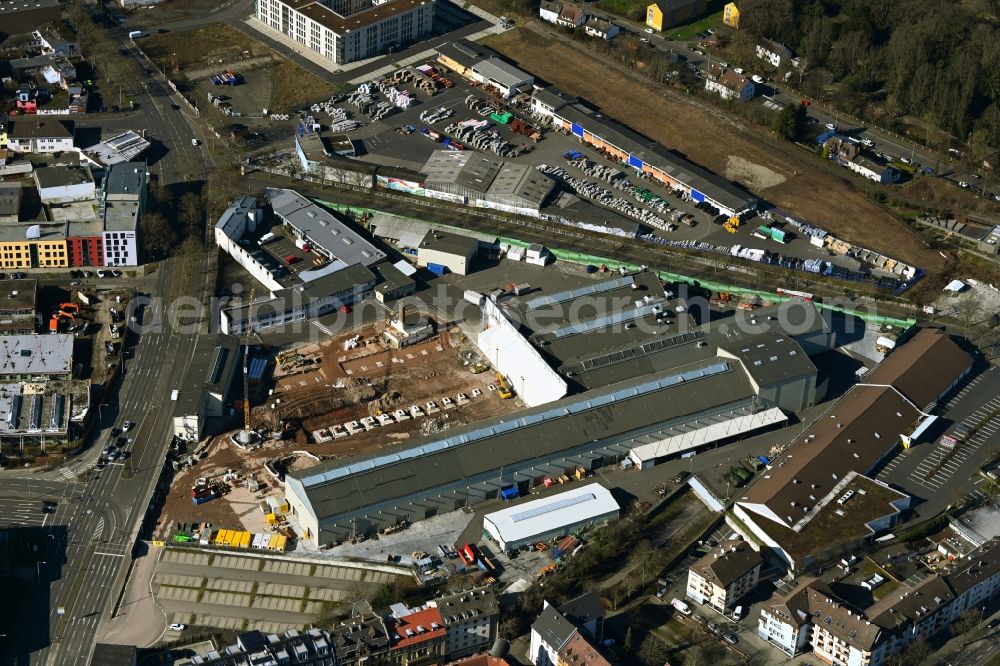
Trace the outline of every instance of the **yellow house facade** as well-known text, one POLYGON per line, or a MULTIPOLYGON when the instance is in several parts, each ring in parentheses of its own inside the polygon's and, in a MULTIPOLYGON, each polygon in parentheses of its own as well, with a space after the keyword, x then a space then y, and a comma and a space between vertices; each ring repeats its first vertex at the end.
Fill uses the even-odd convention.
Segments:
POLYGON ((726 4, 723 11, 723 20, 724 24, 735 29, 739 29, 740 11, 734 2, 726 4))
POLYGON ((0 267, 7 269, 46 268, 64 268, 69 266, 67 244, 65 239, 58 240, 0 240, 0 267))
POLYGON ((707 12, 707 0, 658 0, 647 6, 646 17, 646 25, 654 30, 661 31, 689 22, 700 17, 707 12))

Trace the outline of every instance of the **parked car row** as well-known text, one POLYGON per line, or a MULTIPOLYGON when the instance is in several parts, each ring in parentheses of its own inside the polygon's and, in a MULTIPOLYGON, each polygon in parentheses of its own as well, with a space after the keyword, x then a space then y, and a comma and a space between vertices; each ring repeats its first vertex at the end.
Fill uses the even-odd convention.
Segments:
POLYGON ((82 279, 94 277, 103 278, 118 278, 123 276, 122 271, 115 269, 98 269, 94 271, 86 270, 74 270, 70 271, 71 278, 82 279))

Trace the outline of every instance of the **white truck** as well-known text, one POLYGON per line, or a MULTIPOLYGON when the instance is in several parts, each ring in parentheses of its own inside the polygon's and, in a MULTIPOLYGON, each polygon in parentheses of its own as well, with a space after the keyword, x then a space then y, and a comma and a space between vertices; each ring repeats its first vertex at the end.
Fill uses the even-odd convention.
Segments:
POLYGON ((139 30, 133 30, 128 33, 128 39, 133 40, 140 38, 144 36, 143 32, 139 30))

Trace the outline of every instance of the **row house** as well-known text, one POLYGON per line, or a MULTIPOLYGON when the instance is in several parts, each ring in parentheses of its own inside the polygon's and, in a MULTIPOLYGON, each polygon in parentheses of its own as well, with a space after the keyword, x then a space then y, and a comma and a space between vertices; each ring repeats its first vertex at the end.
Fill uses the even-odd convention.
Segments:
POLYGON ((709 68, 705 80, 705 90, 719 94, 724 100, 750 101, 755 95, 755 86, 751 80, 729 68, 724 67, 714 62, 709 68))

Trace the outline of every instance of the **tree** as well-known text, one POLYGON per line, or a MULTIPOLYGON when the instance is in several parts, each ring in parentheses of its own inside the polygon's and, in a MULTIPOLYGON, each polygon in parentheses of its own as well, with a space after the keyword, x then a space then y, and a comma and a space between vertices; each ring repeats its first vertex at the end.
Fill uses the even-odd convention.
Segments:
POLYGON ((624 650, 628 653, 631 653, 633 650, 633 633, 632 628, 633 627, 629 626, 626 632, 623 645, 624 650))
POLYGON ((798 109, 802 109, 801 105, 789 103, 779 113, 774 119, 771 125, 771 130, 780 137, 790 141, 795 141, 798 137, 801 131, 797 117, 801 114, 798 109))
POLYGON ((177 209, 177 218, 180 225, 185 230, 185 234, 188 238, 201 239, 204 222, 204 209, 202 199, 198 194, 189 191, 184 193, 180 198, 177 209))
POLYGON ((951 626, 950 630, 953 635, 962 637, 962 646, 964 647, 969 641, 969 635, 979 625, 981 618, 981 614, 978 610, 970 609, 963 613, 951 626))
POLYGON ((667 647, 658 639, 654 635, 647 633, 640 644, 638 654, 639 660, 644 664, 648 666, 661 666, 667 661, 668 655, 667 647))
POLYGON ((140 219, 140 231, 144 246, 150 249, 170 249, 177 241, 177 235, 174 229, 159 211, 144 213, 140 219))

